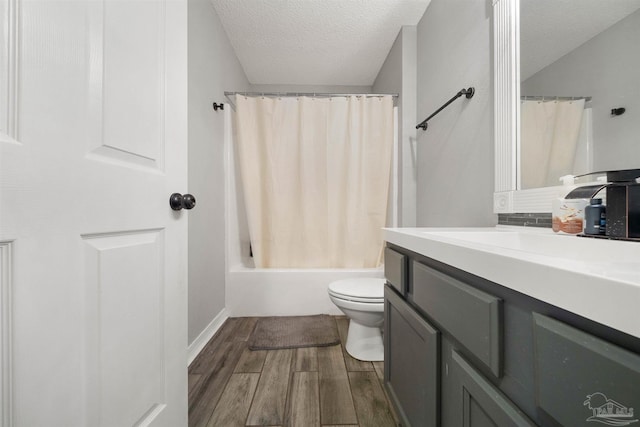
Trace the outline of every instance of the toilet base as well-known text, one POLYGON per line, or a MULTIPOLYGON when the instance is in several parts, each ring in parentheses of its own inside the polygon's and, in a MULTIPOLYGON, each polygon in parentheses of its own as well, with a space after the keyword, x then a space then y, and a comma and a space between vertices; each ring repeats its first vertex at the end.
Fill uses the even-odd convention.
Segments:
POLYGON ((356 359, 363 361, 383 361, 384 355, 384 349, 383 345, 382 332, 378 326, 370 327, 357 323, 350 319, 346 345, 345 346, 347 353, 356 359))

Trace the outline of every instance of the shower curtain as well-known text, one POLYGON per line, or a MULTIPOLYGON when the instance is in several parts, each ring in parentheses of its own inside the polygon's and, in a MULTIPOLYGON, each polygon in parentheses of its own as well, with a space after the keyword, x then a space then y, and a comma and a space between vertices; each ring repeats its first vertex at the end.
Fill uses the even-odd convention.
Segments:
POLYGON ((526 100, 521 102, 521 188, 535 188, 559 185, 559 177, 572 173, 584 107, 585 99, 569 101, 561 100, 548 101, 526 100))
POLYGON ((321 98, 299 97, 251 97, 236 95, 237 158, 239 162, 254 260, 257 268, 370 268, 380 265, 383 242, 381 227, 385 227, 393 141, 393 102, 390 96, 368 98, 360 96, 321 98))

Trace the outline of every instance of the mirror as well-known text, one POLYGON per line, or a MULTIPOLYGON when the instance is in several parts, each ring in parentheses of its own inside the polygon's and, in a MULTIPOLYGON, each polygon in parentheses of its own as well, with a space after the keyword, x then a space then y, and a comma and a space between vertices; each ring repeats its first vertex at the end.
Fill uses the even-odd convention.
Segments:
POLYGON ((563 191, 557 178, 567 174, 580 174, 598 170, 632 169, 640 166, 640 87, 635 79, 640 69, 640 56, 636 53, 640 44, 640 0, 618 0, 611 2, 595 0, 494 0, 494 26, 496 164, 496 194, 494 207, 496 212, 550 212, 550 200, 563 191))

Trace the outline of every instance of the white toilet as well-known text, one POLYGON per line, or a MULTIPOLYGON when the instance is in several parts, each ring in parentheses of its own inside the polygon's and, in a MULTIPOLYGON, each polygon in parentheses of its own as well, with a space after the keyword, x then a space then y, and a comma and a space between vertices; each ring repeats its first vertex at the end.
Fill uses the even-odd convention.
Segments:
POLYGON ((384 356, 382 333, 384 310, 384 287, 385 279, 379 278, 353 278, 340 280, 330 283, 328 290, 330 298, 335 305, 350 319, 347 340, 345 347, 347 351, 352 357, 364 361, 382 361, 384 356))

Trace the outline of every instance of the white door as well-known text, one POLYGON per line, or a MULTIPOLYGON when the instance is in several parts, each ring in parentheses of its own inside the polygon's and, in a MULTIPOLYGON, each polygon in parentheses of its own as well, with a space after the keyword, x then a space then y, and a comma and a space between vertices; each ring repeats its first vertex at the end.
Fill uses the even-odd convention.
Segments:
POLYGON ((186 0, 0 0, 0 337, 2 345, 0 371, 1 427, 186 426, 187 412, 186 367, 186 211, 174 212, 169 207, 169 194, 186 192, 187 27, 186 0))

